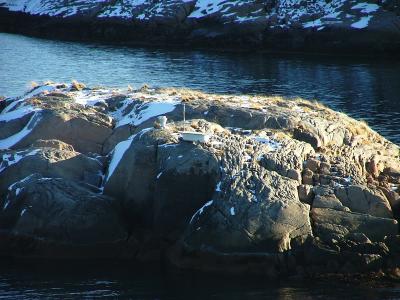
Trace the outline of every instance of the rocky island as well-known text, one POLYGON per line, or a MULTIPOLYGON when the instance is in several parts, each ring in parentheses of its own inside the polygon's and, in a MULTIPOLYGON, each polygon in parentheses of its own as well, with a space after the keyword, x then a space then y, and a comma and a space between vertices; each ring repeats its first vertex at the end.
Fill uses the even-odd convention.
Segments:
POLYGON ((86 40, 133 45, 158 45, 181 46, 238 50, 282 51, 361 55, 375 55, 399 58, 400 49, 400 6, 398 0, 380 0, 376 1, 354 0, 311 0, 307 1, 291 0, 212 0, 175 0, 161 1, 139 0, 93 0, 89 1, 75 0, 68 1, 58 0, 0 0, 0 31, 25 34, 55 39, 86 40))
POLYGON ((59 84, 50 82, 35 87, 22 97, 2 99, 0 105, 0 256, 18 259, 117 259, 167 263, 181 269, 264 275, 272 277, 377 272, 395 277, 400 275, 400 240, 398 220, 400 216, 400 149, 361 122, 319 104, 301 99, 290 100, 278 97, 206 94, 198 91, 171 88, 109 89, 102 87, 87 87, 81 83, 59 84), (207 134, 211 138, 205 143, 181 141, 180 134, 183 130, 207 134), (157 121, 161 114, 169 119, 164 129, 157 121), (182 120, 185 106, 186 122, 182 120))

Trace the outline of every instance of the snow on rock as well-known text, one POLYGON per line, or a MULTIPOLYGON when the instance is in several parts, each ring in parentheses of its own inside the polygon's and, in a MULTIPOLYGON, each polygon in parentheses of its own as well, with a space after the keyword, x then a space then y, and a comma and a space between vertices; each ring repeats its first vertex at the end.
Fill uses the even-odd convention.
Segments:
POLYGON ((27 209, 25 208, 23 209, 22 210, 20 214, 20 216, 23 216, 25 213, 27 209))
POLYGON ((105 182, 108 181, 117 167, 123 156, 128 149, 131 145, 132 141, 137 137, 140 139, 141 136, 146 132, 152 129, 153 128, 145 128, 138 133, 134 135, 133 135, 128 139, 117 144, 114 149, 112 153, 112 158, 106 175, 105 182))
POLYGON ((222 182, 221 181, 219 182, 218 183, 215 189, 216 192, 221 192, 221 186, 222 182))
POLYGON ((235 209, 236 208, 232 207, 230 209, 230 213, 233 217, 235 214, 235 209))
POLYGON ((101 0, 92 0, 88 1, 82 0, 69 0, 67 6, 65 1, 61 0, 9 0, 7 1, 3 1, 3 6, 7 7, 11 11, 18 11, 23 12, 34 15, 40 15, 59 16, 66 17, 73 16, 79 14, 89 13, 99 5, 103 4, 108 2, 101 0))
POLYGON ((258 142, 266 145, 269 147, 271 151, 276 151, 280 149, 281 148, 281 144, 278 142, 266 136, 252 136, 252 138, 258 142))
POLYGON ((60 0, 3 0, 1 5, 12 11, 19 11, 35 15, 44 15, 68 17, 78 15, 94 16, 100 18, 118 18, 126 20, 133 19, 146 22, 153 19, 166 18, 171 18, 178 21, 214 18, 223 24, 232 23, 261 23, 272 28, 287 28, 300 25, 304 28, 312 28, 321 29, 326 25, 350 26, 351 23, 347 22, 348 16, 353 15, 353 11, 366 17, 372 16, 382 8, 379 4, 362 1, 350 1, 350 6, 348 0, 337 0, 325 1, 319 0, 309 1, 287 0, 274 1, 232 0, 170 0, 162 1, 140 0, 119 0, 115 1, 95 0, 88 1, 80 0, 71 0, 67 2, 60 0))
POLYGON ((146 0, 120 0, 122 1, 118 1, 112 6, 108 6, 97 16, 101 18, 105 18, 109 17, 111 18, 116 17, 126 19, 131 18, 133 15, 133 10, 134 8, 144 4, 148 1, 146 0))
POLYGON ((73 96, 74 102, 82 105, 89 106, 93 106, 97 104, 98 103, 104 103, 106 99, 113 95, 114 91, 115 90, 103 89, 96 90, 98 89, 94 90, 86 90, 74 92, 70 93, 71 96, 73 96))
POLYGON ((358 3, 358 4, 351 7, 351 9, 356 10, 354 9, 361 10, 362 13, 366 13, 368 14, 377 11, 379 8, 380 7, 376 4, 368 3, 362 2, 364 3, 358 3))
POLYGON ((35 113, 25 127, 19 132, 7 138, 0 140, 0 150, 7 149, 8 149, 15 145, 31 132, 38 123, 39 123, 41 119, 40 110, 39 112, 35 112, 35 113))
POLYGON ((29 175, 26 177, 16 182, 15 182, 8 187, 8 190, 11 191, 12 191, 15 186, 19 183, 23 183, 27 181, 32 177, 36 175, 34 174, 30 174, 32 175, 29 175))
POLYGON ((28 156, 32 156, 36 154, 39 150, 37 149, 30 151, 27 154, 27 151, 21 151, 14 153, 16 154, 11 154, 7 153, 2 155, 2 160, 0 164, 0 173, 6 169, 8 167, 19 162, 22 159, 28 156))
POLYGON ((54 91, 56 88, 56 84, 44 84, 32 89, 23 96, 19 98, 14 98, 12 102, 0 113, 0 117, 10 112, 16 108, 16 107, 21 105, 24 101, 32 97, 41 95, 48 92, 54 91))
POLYGON ((217 0, 198 0, 200 1, 196 1, 196 3, 195 7, 193 11, 188 17, 191 18, 198 18, 202 17, 206 15, 209 15, 222 10, 228 6, 231 1, 217 0))
POLYGON ((15 195, 18 196, 23 189, 24 188, 17 188, 15 192, 15 195))
POLYGON ((360 20, 356 22, 351 24, 351 27, 358 29, 362 29, 367 27, 368 26, 370 19, 371 21, 372 16, 365 16, 360 19, 360 20))
POLYGON ((0 122, 4 121, 7 122, 24 117, 24 116, 29 114, 35 111, 40 111, 40 109, 32 106, 30 105, 21 105, 21 106, 14 110, 3 113, 0 114, 0 122))
POLYGON ((129 148, 132 142, 132 139, 128 139, 117 144, 114 149, 113 152, 112 157, 107 173, 105 180, 106 182, 110 178, 118 165, 127 149, 129 148))
POLYGON ((176 106, 181 101, 167 101, 169 100, 161 101, 154 101, 144 102, 136 104, 130 112, 124 115, 122 112, 125 110, 130 100, 127 100, 122 107, 117 112, 113 114, 113 117, 117 119, 117 123, 116 127, 119 127, 123 125, 130 124, 137 126, 141 124, 151 118, 154 117, 165 114, 174 110, 176 106))
POLYGON ((4 205, 3 208, 3 210, 7 209, 8 205, 9 207, 10 201, 11 200, 7 200, 4 205))
POLYGON ((211 200, 206 203, 197 211, 196 212, 192 217, 189 223, 193 223, 192 222, 196 216, 201 215, 206 207, 211 206, 213 204, 213 200, 211 200))

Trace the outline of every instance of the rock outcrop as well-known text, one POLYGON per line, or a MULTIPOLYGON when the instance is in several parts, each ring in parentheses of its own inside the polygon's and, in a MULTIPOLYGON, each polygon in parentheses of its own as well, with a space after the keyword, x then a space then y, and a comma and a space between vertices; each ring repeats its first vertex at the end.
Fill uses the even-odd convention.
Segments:
POLYGON ((385 139, 364 124, 321 105, 303 100, 287 100, 275 97, 215 95, 186 90, 145 88, 124 90, 91 89, 75 82, 71 85, 49 84, 38 88, 19 98, 2 100, 7 103, 0 114, 2 138, 0 142, 0 255, 34 257, 89 257, 94 248, 98 257, 127 258, 152 261, 164 259, 177 267, 210 271, 259 273, 273 277, 289 275, 311 275, 336 272, 340 273, 391 270, 400 267, 398 221, 400 214, 400 172, 399 147, 385 139), (182 130, 209 135, 208 141, 191 143, 181 139, 182 130), (162 114, 169 119, 163 129, 157 119, 162 114), (186 112, 186 122, 182 121, 183 104, 186 112))
POLYGON ((24 247, 19 247, 12 243, 1 247, 0 252, 4 254, 5 250, 12 251, 14 256, 35 257, 85 257, 89 258, 102 257, 108 258, 113 256, 117 253, 105 253, 103 248, 108 247, 112 250, 119 243, 127 239, 127 232, 122 225, 118 213, 118 207, 112 207, 117 205, 114 200, 101 195, 93 187, 60 178, 46 178, 37 173, 29 176, 13 184, 10 188, 2 204, 2 210, 0 214, 0 222, 3 234, 2 240, 10 241, 20 239, 29 240, 24 247), (53 245, 47 246, 48 242, 52 241, 53 245), (97 251, 95 245, 101 245, 97 251), (71 253, 67 252, 72 249, 71 253))
POLYGON ((381 54, 398 55, 400 30, 399 3, 395 0, 366 2, 361 0, 303 1, 286 0, 268 1, 221 1, 196 0, 142 1, 55 1, 41 0, 33 2, 29 0, 3 0, 0 9, 0 30, 59 38, 91 39, 134 44, 164 44, 209 46, 238 49, 288 50, 337 53, 342 52, 362 54, 381 54))

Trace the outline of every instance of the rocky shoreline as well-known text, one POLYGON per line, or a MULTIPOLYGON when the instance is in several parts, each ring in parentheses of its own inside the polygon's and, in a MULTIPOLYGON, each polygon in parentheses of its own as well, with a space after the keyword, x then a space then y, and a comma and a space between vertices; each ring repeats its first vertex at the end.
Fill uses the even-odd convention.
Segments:
POLYGON ((124 259, 151 262, 163 261, 181 269, 246 274, 260 274, 272 277, 359 273, 372 272, 397 278, 400 273, 400 238, 398 224, 400 213, 400 148, 372 130, 365 124, 314 102, 260 96, 216 95, 181 89, 155 89, 145 86, 136 90, 129 87, 125 89, 89 88, 75 81, 71 84, 48 83, 34 88, 24 96, 0 100, 0 256, 33 259, 124 259), (209 134, 211 139, 205 143, 181 141, 180 134, 183 130, 209 134), (168 118, 167 126, 161 129, 157 121, 161 114, 168 118), (186 111, 186 123, 182 121, 183 103, 186 111))
POLYGON ((201 0, 141 1, 133 3, 129 1, 72 1, 66 5, 64 1, 49 1, 43 0, 32 2, 28 0, 3 0, 0 4, 0 31, 48 38, 84 41, 92 41, 130 45, 162 46, 216 49, 235 51, 292 52, 359 56, 366 55, 381 56, 398 59, 400 51, 400 8, 397 1, 389 0, 378 1, 371 3, 359 0, 350 1, 336 0, 326 2, 316 1, 216 1, 201 0))

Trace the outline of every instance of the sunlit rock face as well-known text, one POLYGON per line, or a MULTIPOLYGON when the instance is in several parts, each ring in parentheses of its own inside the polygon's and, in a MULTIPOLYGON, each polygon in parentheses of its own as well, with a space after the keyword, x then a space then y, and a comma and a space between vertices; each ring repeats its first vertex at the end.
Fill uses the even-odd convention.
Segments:
POLYGON ((4 100, 0 114, 0 219, 1 233, 0 254, 28 257, 90 257, 92 250, 97 249, 97 256, 155 261, 164 258, 177 267, 213 271, 259 273, 274 276, 300 273, 359 272, 396 267, 399 261, 395 249, 399 248, 398 232, 400 172, 399 148, 362 123, 319 104, 300 99, 290 100, 277 97, 207 94, 191 90, 163 88, 117 89, 91 88, 75 82, 71 84, 48 83, 33 89, 21 97, 4 100), (182 131, 206 135, 208 142, 190 142, 182 140, 182 131), (160 125, 159 116, 167 116, 167 126, 160 125))

